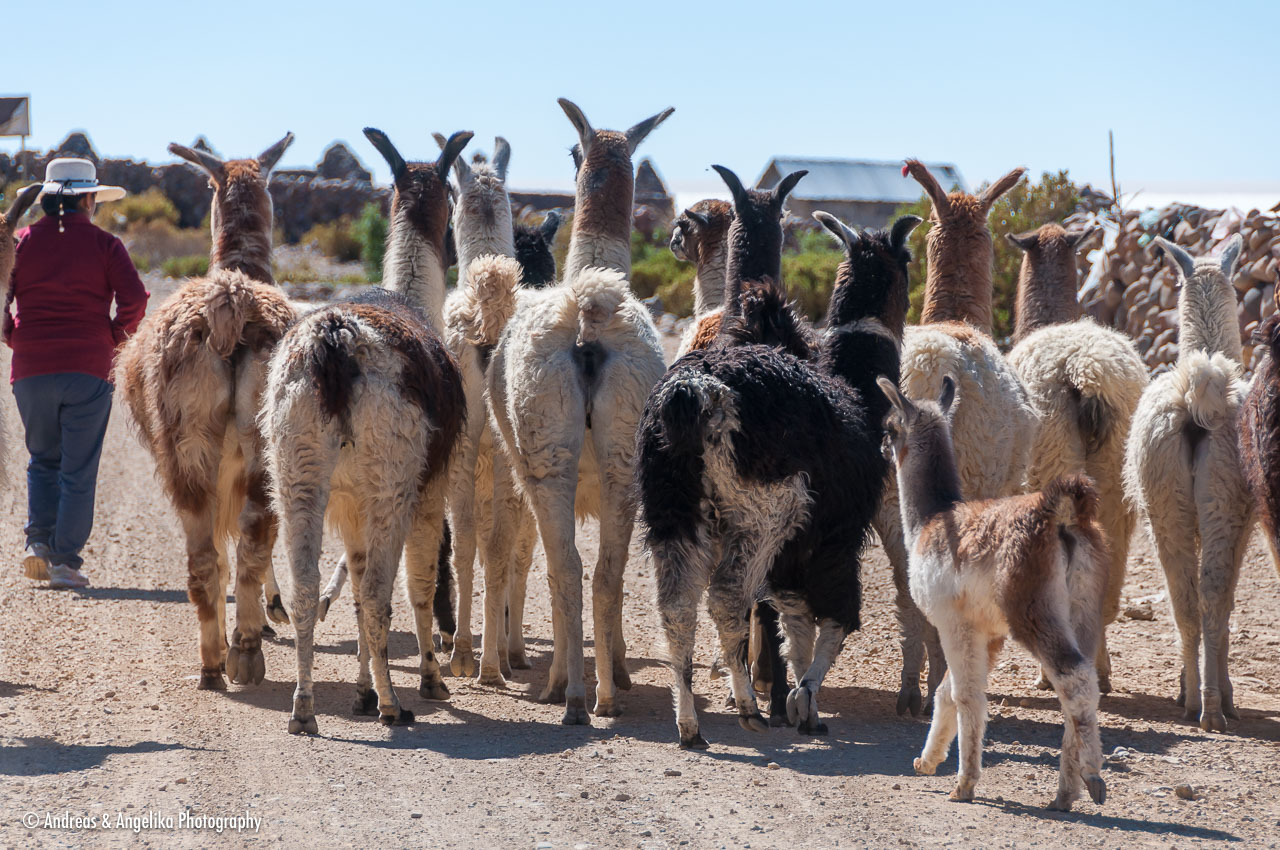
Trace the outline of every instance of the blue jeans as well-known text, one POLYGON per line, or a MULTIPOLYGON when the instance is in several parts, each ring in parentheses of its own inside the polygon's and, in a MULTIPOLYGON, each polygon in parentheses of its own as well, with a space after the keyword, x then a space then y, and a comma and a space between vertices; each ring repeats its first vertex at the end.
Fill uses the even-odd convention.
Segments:
POLYGON ((12 387, 25 431, 25 441, 30 460, 27 470, 28 502, 27 544, 43 543, 51 549, 50 562, 79 569, 83 562, 80 553, 92 530, 98 466, 113 398, 113 385, 92 375, 77 373, 58 373, 20 379, 12 387))

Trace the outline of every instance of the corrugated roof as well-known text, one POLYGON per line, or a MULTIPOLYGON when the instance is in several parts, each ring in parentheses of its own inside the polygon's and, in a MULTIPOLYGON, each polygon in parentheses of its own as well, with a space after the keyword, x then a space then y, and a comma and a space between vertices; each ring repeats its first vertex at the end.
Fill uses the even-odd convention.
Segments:
MULTIPOLYGON (((807 169, 809 173, 802 179, 791 194, 798 199, 813 200, 846 200, 876 202, 909 203, 921 197, 923 189, 913 178, 901 176, 902 162, 841 159, 812 159, 789 157, 774 157, 766 166, 755 187, 759 189, 772 188, 778 178, 770 178, 767 186, 762 184, 774 169, 779 176, 801 169, 807 169)), ((956 165, 943 163, 925 163, 946 190, 956 186, 968 191, 956 165)))

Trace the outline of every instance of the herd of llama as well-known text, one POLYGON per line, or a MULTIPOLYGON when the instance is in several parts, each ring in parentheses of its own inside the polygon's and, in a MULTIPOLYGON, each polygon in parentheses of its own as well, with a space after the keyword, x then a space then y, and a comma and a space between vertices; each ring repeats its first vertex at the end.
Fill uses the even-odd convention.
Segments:
MULTIPOLYGON (((1016 168, 977 194, 945 190, 917 159, 904 165, 931 201, 922 323, 908 326, 909 236, 922 220, 906 215, 881 230, 852 227, 821 211, 814 216, 843 252, 823 324, 808 323, 786 299, 781 260, 786 196, 806 175, 795 171, 770 190, 748 190, 730 169, 715 165, 732 198, 695 203, 674 221, 671 252, 696 265, 695 316, 669 364, 650 313, 629 288, 635 151, 674 111, 668 108, 624 131, 596 129, 575 103, 558 101, 573 128, 576 193, 567 258, 558 273, 553 248, 559 216, 532 227, 514 225, 506 182, 512 148, 498 137, 490 157, 463 155, 472 133, 437 136, 432 157, 409 161, 381 130, 363 131, 394 175, 383 285, 302 313, 272 280, 272 208, 267 179, 294 137, 289 134, 255 158, 231 160, 172 144, 170 150, 207 174, 214 191, 210 272, 185 281, 120 349, 114 378, 187 537, 188 593, 199 618, 200 689, 259 684, 266 675, 262 641, 271 621, 294 627, 298 668, 289 732, 319 732, 312 681, 315 628, 348 583, 356 613, 359 668, 353 710, 396 726, 415 721, 392 687, 386 647, 401 561, 419 646, 420 697, 448 700, 445 672, 502 687, 514 669, 530 668, 523 637, 524 602, 536 543, 546 554, 554 646, 542 701, 562 705, 565 725, 620 715, 629 687, 622 586, 635 524, 655 572, 661 629, 667 642, 680 747, 705 748, 692 694, 696 622, 704 600, 720 642, 712 673, 728 669, 730 709, 749 731, 790 724, 805 735, 825 734, 817 697, 850 632, 861 627, 862 557, 876 539, 891 561, 903 658, 898 713, 933 713, 916 771, 931 775, 959 736, 960 767, 952 799, 972 800, 982 764, 987 672, 1007 636, 1028 649, 1063 705, 1064 731, 1056 809, 1068 809, 1082 792, 1104 802, 1097 706, 1113 678, 1104 629, 1117 615, 1131 535, 1141 520, 1150 530, 1166 577, 1182 649, 1179 705, 1207 731, 1237 716, 1226 662, 1234 591, 1255 515, 1280 561, 1280 369, 1271 358, 1245 382, 1232 281, 1242 237, 1233 235, 1216 257, 1194 257, 1161 238, 1154 243, 1179 276, 1180 353, 1175 368, 1152 380, 1130 340, 1085 318, 1077 300, 1076 253, 1090 235, 1052 224, 1009 238, 1023 253, 1012 350, 1002 351, 992 336, 992 205, 1023 177, 1016 168), (575 534, 584 517, 599 521, 599 559, 591 573, 596 694, 588 703, 584 643, 584 569, 575 534), (322 587, 321 542, 326 529, 342 540, 343 560, 322 587), (481 653, 474 657, 472 599, 478 565, 482 578, 481 653), (288 571, 277 584, 271 559, 278 536, 288 571), (226 602, 234 563, 235 624, 228 636, 226 602), (445 286, 456 256, 457 288, 445 286)), ((0 276, 12 268, 12 226, 35 197, 26 192, 0 220, 0 276)), ((1260 342, 1280 357, 1280 315, 1260 327, 1260 342)))

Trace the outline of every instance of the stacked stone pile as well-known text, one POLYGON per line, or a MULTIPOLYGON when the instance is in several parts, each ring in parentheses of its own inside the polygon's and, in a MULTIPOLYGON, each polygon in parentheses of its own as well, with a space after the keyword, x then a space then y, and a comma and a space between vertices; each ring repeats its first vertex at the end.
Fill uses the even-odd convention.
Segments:
POLYGON ((1243 364, 1250 373, 1256 367, 1264 350, 1253 345, 1252 336, 1259 323, 1276 311, 1277 270, 1280 265, 1280 213, 1252 210, 1245 215, 1236 210, 1211 210, 1185 205, 1173 205, 1163 209, 1140 212, 1078 212, 1067 220, 1067 227, 1083 227, 1099 222, 1107 231, 1104 245, 1081 260, 1083 286, 1080 298, 1087 311, 1099 321, 1131 335, 1152 373, 1163 371, 1178 358, 1177 298, 1176 277, 1150 241, 1160 235, 1186 248, 1193 257, 1216 254, 1229 235, 1243 233, 1244 247, 1233 283, 1237 294, 1237 313, 1244 346, 1243 364), (1099 263, 1095 270, 1090 260, 1099 263))

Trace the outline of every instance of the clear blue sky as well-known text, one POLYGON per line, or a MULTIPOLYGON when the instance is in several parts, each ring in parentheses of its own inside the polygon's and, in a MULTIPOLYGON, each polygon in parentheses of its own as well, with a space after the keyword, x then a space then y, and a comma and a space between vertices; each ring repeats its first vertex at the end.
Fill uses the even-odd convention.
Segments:
MULTIPOLYGON (((21 29, 7 30, 3 93, 31 93, 34 147, 48 148, 74 129, 85 129, 101 154, 166 161, 165 144, 205 134, 223 155, 253 155, 291 129, 298 137, 283 164, 309 166, 334 139, 343 139, 385 181, 388 169, 359 132, 365 124, 383 128, 408 158, 435 158, 431 131, 475 130, 474 148, 488 151, 496 133, 512 142, 511 183, 519 187, 571 186, 573 130, 554 100, 563 95, 577 102, 596 127, 624 128, 669 105, 677 112, 641 146, 674 188, 687 193, 721 188, 709 164, 722 163, 753 179, 772 154, 954 161, 972 186, 1022 164, 1037 172, 1066 167, 1081 181, 1107 183, 1107 129, 1115 129, 1119 173, 1123 187, 1280 185, 1280 100, 1276 83, 1280 4, 1269 2, 1081 2, 1076 4, 921 2, 662 3, 406 2, 78 2, 26 6, 21 29)), ((15 140, 0 140, 0 149, 16 150, 15 140)))

